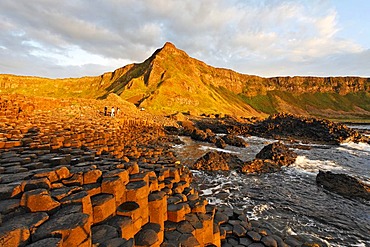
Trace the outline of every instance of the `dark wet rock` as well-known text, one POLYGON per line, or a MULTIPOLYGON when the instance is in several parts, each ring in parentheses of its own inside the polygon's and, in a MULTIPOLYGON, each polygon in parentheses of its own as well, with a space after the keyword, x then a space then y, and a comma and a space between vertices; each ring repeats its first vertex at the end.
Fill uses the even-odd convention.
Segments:
POLYGON ((217 138, 215 143, 216 147, 223 149, 226 147, 226 143, 223 139, 219 138, 217 138))
POLYGON ((80 213, 73 213, 75 214, 70 214, 59 217, 53 217, 38 227, 33 237, 34 240, 39 240, 48 237, 54 236, 57 234, 62 236, 63 240, 63 244, 67 246, 78 245, 84 242, 88 238, 90 234, 89 227, 89 215, 80 213))
POLYGON ((271 237, 273 237, 277 243, 279 247, 288 247, 288 246, 283 240, 280 236, 275 235, 271 235, 271 237))
POLYGON ((120 247, 127 242, 127 240, 122 238, 111 238, 113 239, 109 239, 105 241, 98 246, 102 247, 120 247))
POLYGON ((263 159, 263 160, 267 159, 271 160, 275 163, 280 166, 288 166, 294 163, 296 159, 297 155, 296 153, 292 151, 286 146, 280 142, 275 142, 273 143, 268 145, 263 148, 256 156, 257 159, 263 159))
POLYGON ((280 170, 282 166, 288 166, 294 163, 296 159, 297 155, 296 153, 292 151, 286 146, 280 142, 275 142, 266 146, 257 154, 255 159, 251 161, 245 162, 241 169, 241 172, 246 173, 258 173, 275 172, 280 170))
POLYGON ((238 237, 246 236, 244 235, 247 233, 246 229, 239 224, 235 224, 234 226, 233 224, 233 234, 237 236, 238 237))
POLYGON ((134 241, 134 239, 132 238, 126 241, 126 242, 119 246, 122 247, 134 247, 135 246, 134 241))
POLYGON ((222 230, 226 232, 226 234, 232 234, 233 230, 233 226, 227 223, 225 224, 221 224, 220 226, 220 230, 222 230))
POLYGON ((269 236, 263 236, 261 240, 261 241, 265 246, 270 247, 278 247, 278 243, 277 242, 273 237, 269 236))
POLYGON ((338 144, 347 141, 364 141, 364 137, 360 135, 357 131, 353 130, 342 124, 322 119, 297 116, 290 114, 281 113, 270 116, 270 117, 251 126, 250 127, 248 134, 256 135, 268 138, 290 139, 297 139, 309 142, 331 144, 338 144))
POLYGON ((235 135, 231 134, 228 134, 222 137, 226 144, 238 147, 245 148, 243 147, 248 147, 249 145, 245 140, 235 135))
POLYGON ((228 237, 230 238, 227 238, 227 243, 231 245, 232 246, 237 246, 239 243, 238 239, 232 237, 228 237))
POLYGON ((185 216, 186 221, 187 221, 191 224, 194 229, 201 229, 205 226, 203 224, 199 219, 195 213, 190 213, 185 216))
POLYGON ((193 247, 200 246, 200 245, 196 238, 191 234, 182 234, 179 239, 180 246, 187 247, 193 247))
POLYGON ((248 246, 249 247, 265 247, 265 245, 261 243, 253 243, 248 246))
POLYGON ((320 247, 325 245, 321 245, 317 243, 304 243, 300 246, 303 247, 320 247))
POLYGON ((221 170, 225 171, 238 167, 242 164, 242 161, 236 156, 228 153, 222 152, 212 151, 214 152, 209 152, 202 157, 197 160, 192 167, 193 169, 200 170, 208 170, 210 171, 221 170))
POLYGON ((3 223, 2 226, 20 227, 25 226, 29 229, 35 229, 46 221, 47 221, 49 217, 47 213, 43 212, 38 212, 34 213, 29 213, 14 217, 3 223))
POLYGON ((20 205, 20 199, 6 199, 8 200, 4 200, 0 201, 0 214, 1 214, 5 215, 17 209, 20 205))
POLYGON ((248 235, 253 241, 257 242, 261 240, 261 235, 258 233, 254 231, 248 231, 247 233, 247 237, 248 235))
POLYGON ((116 228, 112 226, 103 224, 104 225, 99 225, 91 227, 92 237, 92 242, 93 244, 100 243, 110 239, 116 238, 119 236, 118 232, 116 228))
POLYGON ((40 240, 26 246, 27 247, 61 247, 62 245, 62 239, 60 238, 50 237, 52 238, 48 238, 40 240))
POLYGON ((177 231, 178 231, 183 234, 189 233, 193 233, 195 229, 194 228, 191 223, 185 220, 180 222, 177 225, 177 231))
POLYGON ((338 194, 348 198, 362 198, 366 200, 370 200, 370 186, 355 178, 345 174, 336 174, 329 171, 327 172, 320 170, 316 178, 317 184, 330 191, 338 194))
POLYGON ((228 217, 228 216, 223 213, 219 212, 216 212, 214 219, 216 223, 220 224, 219 225, 227 222, 229 218, 228 217))
POLYGON ((289 236, 283 241, 289 246, 301 246, 302 244, 302 242, 297 239, 293 236, 289 236))
POLYGON ((248 238, 240 238, 239 241, 240 244, 244 246, 248 246, 254 242, 250 239, 248 238))
POLYGON ((158 236, 156 232, 154 230, 150 229, 146 229, 139 231, 140 232, 135 235, 135 244, 141 246, 150 246, 157 242, 158 240, 158 236))
POLYGON ((181 233, 176 230, 171 230, 169 231, 165 231, 164 234, 165 239, 169 241, 170 242, 177 242, 179 239, 181 235, 181 233))
POLYGON ((198 129, 194 129, 191 134, 192 135, 190 135, 192 139, 199 141, 203 141, 203 142, 207 141, 208 136, 206 132, 203 131, 198 129))

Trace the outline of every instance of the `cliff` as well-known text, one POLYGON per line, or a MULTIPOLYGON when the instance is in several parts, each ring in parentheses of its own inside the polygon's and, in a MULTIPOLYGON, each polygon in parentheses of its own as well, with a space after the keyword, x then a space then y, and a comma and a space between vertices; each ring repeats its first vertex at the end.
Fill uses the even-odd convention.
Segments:
POLYGON ((100 76, 92 77, 61 79, 51 79, 32 77, 24 77, 9 75, 0 75, 0 92, 17 93, 28 95, 59 97, 78 97, 102 99, 111 93, 115 93, 124 99, 146 109, 151 112, 170 114, 177 112, 189 112, 193 114, 226 114, 244 116, 261 116, 282 111, 297 114, 333 117, 340 115, 346 118, 370 118, 370 78, 352 77, 280 77, 266 78, 250 75, 241 74, 228 69, 212 67, 190 56, 170 43, 166 43, 163 47, 155 51, 151 57, 141 63, 131 64, 100 76))

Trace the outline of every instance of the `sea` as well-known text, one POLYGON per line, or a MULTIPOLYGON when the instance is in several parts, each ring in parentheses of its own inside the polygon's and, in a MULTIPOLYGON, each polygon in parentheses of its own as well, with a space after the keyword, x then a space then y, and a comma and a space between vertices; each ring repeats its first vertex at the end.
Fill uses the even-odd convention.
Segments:
MULTIPOLYGON (((328 246, 352 246, 365 247, 370 246, 370 201, 349 199, 328 191, 316 184, 316 176, 320 170, 347 174, 370 184, 370 145, 365 143, 354 143, 350 142, 337 145, 324 145, 299 143, 310 147, 303 149, 292 148, 299 155, 293 165, 284 168, 278 172, 259 175, 252 175, 240 174, 235 171, 225 172, 207 172, 192 170, 194 177, 194 184, 203 196, 207 198, 209 204, 224 205, 244 211, 250 220, 256 220, 274 232, 283 237, 292 235, 328 246)), ((245 148, 228 146, 224 149, 216 148, 213 144, 195 141, 188 137, 180 137, 184 144, 174 146, 174 150, 184 165, 191 165, 199 158, 209 151, 215 150, 234 154, 244 161, 255 159, 256 154, 266 145, 278 140, 261 138, 254 136, 243 137, 250 145, 245 148)), ((354 125, 349 127, 357 129, 370 134, 370 125, 354 125)))

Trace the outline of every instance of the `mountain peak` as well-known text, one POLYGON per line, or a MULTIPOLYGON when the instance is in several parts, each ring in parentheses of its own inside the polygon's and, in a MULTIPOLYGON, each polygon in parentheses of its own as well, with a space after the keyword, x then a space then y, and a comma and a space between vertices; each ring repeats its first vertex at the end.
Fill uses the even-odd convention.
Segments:
POLYGON ((170 42, 166 42, 163 47, 157 50, 154 54, 155 55, 159 54, 163 56, 163 55, 166 56, 170 54, 183 55, 185 55, 187 57, 189 56, 184 51, 177 48, 174 44, 170 42))
POLYGON ((170 42, 166 42, 162 48, 163 49, 177 49, 175 45, 174 44, 170 42))

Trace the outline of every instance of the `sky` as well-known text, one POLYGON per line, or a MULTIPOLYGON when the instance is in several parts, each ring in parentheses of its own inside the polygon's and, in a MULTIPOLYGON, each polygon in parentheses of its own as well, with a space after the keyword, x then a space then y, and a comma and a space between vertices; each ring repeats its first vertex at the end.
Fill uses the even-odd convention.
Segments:
POLYGON ((48 0, 0 0, 0 73, 58 78, 90 76, 100 75, 132 63, 142 62, 168 41, 191 56, 213 66, 227 68, 246 74, 251 74, 265 77, 282 76, 355 76, 370 77, 370 0, 364 0, 66 0, 62 1, 48 0))

